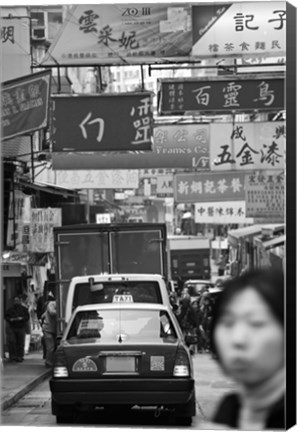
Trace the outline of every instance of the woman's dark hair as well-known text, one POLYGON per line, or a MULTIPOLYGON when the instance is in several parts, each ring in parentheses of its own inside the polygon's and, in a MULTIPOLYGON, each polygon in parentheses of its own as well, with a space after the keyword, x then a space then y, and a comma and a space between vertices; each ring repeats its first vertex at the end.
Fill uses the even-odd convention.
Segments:
POLYGON ((216 347, 214 341, 214 331, 227 305, 233 300, 234 296, 249 287, 253 288, 263 299, 277 320, 284 326, 284 274, 281 269, 263 268, 261 269, 249 270, 238 276, 225 282, 222 293, 220 293, 213 309, 213 317, 211 325, 210 334, 211 347, 214 353, 217 355, 216 347))

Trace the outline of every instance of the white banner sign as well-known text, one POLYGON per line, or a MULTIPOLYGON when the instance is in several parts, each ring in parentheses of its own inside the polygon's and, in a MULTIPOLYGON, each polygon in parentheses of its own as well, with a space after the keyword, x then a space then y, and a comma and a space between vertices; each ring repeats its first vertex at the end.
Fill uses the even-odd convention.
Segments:
POLYGON ((195 203, 195 223, 225 224, 251 224, 254 222, 253 218, 246 218, 246 208, 245 201, 232 201, 228 202, 221 202, 199 203, 195 203))
POLYGON ((211 138, 210 151, 211 161, 210 159, 211 170, 246 170, 263 169, 268 170, 279 169, 284 169, 284 160, 285 146, 286 130, 284 122, 256 122, 254 123, 221 123, 211 124, 211 138))
POLYGON ((199 57, 214 56, 218 57, 239 56, 255 56, 272 55, 276 56, 285 54, 286 48, 286 2, 264 1, 254 1, 252 2, 242 2, 223 4, 195 5, 192 7, 193 29, 193 43, 192 54, 199 57))
POLYGON ((19 190, 15 190, 14 195, 10 193, 9 214, 7 232, 7 246, 13 247, 19 252, 24 252, 28 251, 29 243, 30 212, 31 208, 31 196, 25 194, 19 190))
POLYGON ((63 171, 56 171, 56 181, 57 185, 70 189, 134 189, 139 187, 139 179, 138 170, 68 170, 63 171))
POLYGON ((159 175, 157 178, 157 186, 156 190, 157 196, 162 197, 172 197, 174 192, 173 187, 173 174, 169 174, 167 175, 159 175))
POLYGON ((37 209, 31 209, 30 246, 30 251, 42 253, 54 251, 53 234, 53 227, 57 226, 61 226, 62 222, 61 208, 41 208, 37 209))

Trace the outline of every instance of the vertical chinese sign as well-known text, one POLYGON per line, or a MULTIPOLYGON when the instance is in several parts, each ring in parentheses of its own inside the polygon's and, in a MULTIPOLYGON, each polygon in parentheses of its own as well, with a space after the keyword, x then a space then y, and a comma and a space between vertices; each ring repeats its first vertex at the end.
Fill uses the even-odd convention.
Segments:
POLYGON ((285 214, 285 195, 284 176, 284 172, 269 172, 262 171, 245 176, 246 212, 248 217, 260 218, 264 218, 266 221, 271 223, 284 222, 285 214))
POLYGON ((152 107, 152 93, 145 92, 129 94, 106 94, 97 96, 53 96, 54 118, 53 125, 55 130, 53 138, 53 151, 57 152, 128 151, 138 151, 151 150, 152 140, 152 124, 153 120, 152 107))
POLYGON ((247 170, 261 169, 268 170, 273 169, 277 170, 284 169, 286 131, 284 122, 253 122, 255 123, 215 124, 211 124, 211 144, 210 148, 211 162, 211 170, 230 170, 234 169, 247 170))
POLYGON ((61 226, 62 220, 61 209, 57 208, 47 208, 43 209, 42 208, 38 209, 31 209, 31 224, 30 251, 32 252, 45 253, 54 251, 53 236, 53 227, 61 226))
POLYGON ((28 251, 29 245, 30 212, 31 210, 31 196, 25 194, 19 190, 15 190, 14 193, 10 193, 9 214, 8 220, 7 235, 7 246, 11 247, 15 247, 18 252, 24 252, 28 251))

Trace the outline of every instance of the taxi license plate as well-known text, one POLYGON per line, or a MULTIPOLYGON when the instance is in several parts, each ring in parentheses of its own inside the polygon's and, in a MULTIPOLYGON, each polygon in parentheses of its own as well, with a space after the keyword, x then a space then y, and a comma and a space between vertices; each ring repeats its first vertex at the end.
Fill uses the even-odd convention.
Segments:
POLYGON ((108 356, 106 359, 106 372, 135 372, 135 357, 123 356, 111 357, 113 356, 108 356))

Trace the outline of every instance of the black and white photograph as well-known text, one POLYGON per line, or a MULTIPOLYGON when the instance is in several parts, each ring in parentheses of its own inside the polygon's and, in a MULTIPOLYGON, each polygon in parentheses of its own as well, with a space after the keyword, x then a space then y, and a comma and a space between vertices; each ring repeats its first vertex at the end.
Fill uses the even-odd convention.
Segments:
POLYGON ((52 1, 0 4, 1 180, 0 367, 1 427, 100 429, 135 431, 150 430, 236 430, 255 431, 296 429, 296 8, 292 1, 198 1, 130 2, 60 3, 52 1))

